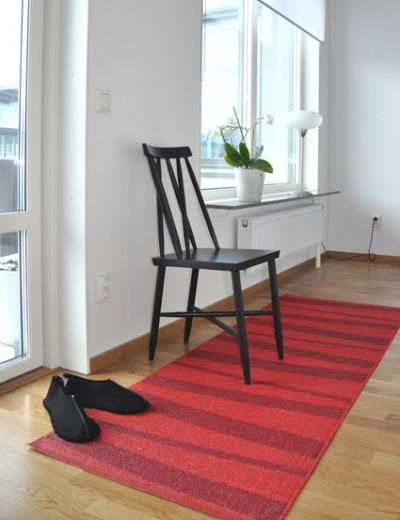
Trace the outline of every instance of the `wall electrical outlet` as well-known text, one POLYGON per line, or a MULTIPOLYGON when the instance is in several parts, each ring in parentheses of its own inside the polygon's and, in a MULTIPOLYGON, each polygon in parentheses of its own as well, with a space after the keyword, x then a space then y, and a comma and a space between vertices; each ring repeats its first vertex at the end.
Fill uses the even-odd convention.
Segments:
POLYGON ((103 274, 98 274, 95 279, 95 303, 100 302, 110 298, 111 296, 111 277, 110 273, 105 273, 103 274))
POLYGON ((382 217, 377 215, 373 215, 371 221, 371 228, 374 224, 374 228, 377 229, 382 227, 382 217))

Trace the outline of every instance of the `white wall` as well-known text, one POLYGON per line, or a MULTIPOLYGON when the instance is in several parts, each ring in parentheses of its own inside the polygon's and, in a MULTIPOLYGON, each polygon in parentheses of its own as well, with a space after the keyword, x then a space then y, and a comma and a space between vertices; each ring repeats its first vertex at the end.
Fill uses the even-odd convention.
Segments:
MULTIPOLYGON (((87 270, 88 352, 90 357, 149 331, 156 268, 151 265, 151 256, 157 255, 156 214, 155 193, 148 167, 144 159, 141 146, 143 142, 158 145, 189 145, 197 157, 199 147, 200 105, 201 0, 171 0, 164 2, 157 0, 118 0, 118 9, 110 9, 109 0, 91 1, 89 31, 87 146, 87 270), (97 273, 111 272, 112 298, 99 304, 94 302, 94 279, 97 273), (113 106, 109 115, 94 112, 95 88, 111 89, 113 106)), ((181 306, 184 300, 182 292, 187 278, 174 272, 172 277, 167 274, 166 297, 172 307, 181 306)))
POLYGON ((341 196, 331 199, 329 215, 329 247, 334 250, 366 252, 369 241, 371 216, 382 215, 382 228, 375 232, 373 252, 390 255, 400 255, 400 213, 399 209, 400 177, 399 155, 400 87, 400 33, 399 29, 400 5, 399 0, 382 0, 378 3, 374 0, 332 0, 331 5, 331 73, 330 180, 342 190, 341 196))

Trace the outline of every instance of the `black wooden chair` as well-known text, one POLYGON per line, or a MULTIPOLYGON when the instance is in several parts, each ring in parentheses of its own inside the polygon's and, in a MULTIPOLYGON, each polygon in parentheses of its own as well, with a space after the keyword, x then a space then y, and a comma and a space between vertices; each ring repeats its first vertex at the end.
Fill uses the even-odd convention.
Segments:
POLYGON ((154 360, 157 343, 160 317, 185 317, 184 343, 189 341, 193 318, 200 317, 205 318, 229 333, 238 338, 242 366, 245 384, 250 384, 250 370, 245 320, 245 316, 273 315, 277 351, 279 358, 283 360, 283 342, 275 260, 279 255, 279 251, 269 250, 220 249, 215 232, 189 159, 192 154, 189 147, 161 148, 143 144, 144 153, 147 158, 157 194, 158 231, 160 256, 151 259, 158 268, 149 349, 149 359, 154 360), (225 311, 209 312, 203 311, 195 306, 195 300, 199 273, 200 269, 224 271, 231 272, 235 305, 235 311, 225 311), (272 311, 244 310, 240 277, 240 271, 265 262, 268 263, 272 307, 272 311), (162 299, 166 266, 192 269, 191 279, 186 312, 161 312, 162 299), (182 163, 185 165, 196 195, 214 247, 205 249, 198 248, 188 216, 185 193, 182 163), (162 162, 165 161, 166 169, 164 175, 168 175, 176 198, 177 206, 181 212, 184 248, 182 246, 164 184, 162 162), (165 255, 164 220, 175 252, 165 255), (217 318, 236 316, 237 331, 217 318), (173 162, 177 166, 174 172, 173 162))

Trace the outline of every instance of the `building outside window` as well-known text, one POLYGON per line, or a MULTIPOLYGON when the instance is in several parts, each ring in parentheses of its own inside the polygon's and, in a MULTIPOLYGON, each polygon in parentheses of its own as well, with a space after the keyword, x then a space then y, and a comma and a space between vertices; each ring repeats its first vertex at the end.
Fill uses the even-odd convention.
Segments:
MULTIPOLYGON (((299 138, 297 132, 287 128, 283 122, 284 113, 297 109, 318 110, 319 43, 301 30, 258 0, 204 0, 203 45, 202 129, 201 134, 201 188, 207 190, 221 188, 231 188, 235 185, 234 170, 225 164, 223 146, 219 128, 233 121, 233 107, 235 107, 244 125, 249 126, 260 116, 271 114, 275 120, 273 125, 259 125, 256 137, 257 146, 264 145, 264 157, 274 166, 274 173, 266 176, 266 191, 293 191, 299 188, 298 168, 299 138)), ((316 164, 318 157, 318 148, 315 144, 316 134, 309 146, 307 164, 316 164)))

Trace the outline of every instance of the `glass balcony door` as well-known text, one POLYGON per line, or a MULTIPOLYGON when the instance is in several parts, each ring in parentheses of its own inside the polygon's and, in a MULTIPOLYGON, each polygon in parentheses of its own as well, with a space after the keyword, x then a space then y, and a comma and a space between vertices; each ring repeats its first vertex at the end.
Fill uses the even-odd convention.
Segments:
POLYGON ((40 193, 40 144, 41 124, 40 117, 41 63, 42 1, 16 0, 0 0, 0 383, 43 365, 41 299, 41 278, 40 193))

